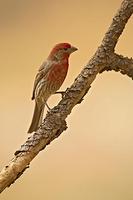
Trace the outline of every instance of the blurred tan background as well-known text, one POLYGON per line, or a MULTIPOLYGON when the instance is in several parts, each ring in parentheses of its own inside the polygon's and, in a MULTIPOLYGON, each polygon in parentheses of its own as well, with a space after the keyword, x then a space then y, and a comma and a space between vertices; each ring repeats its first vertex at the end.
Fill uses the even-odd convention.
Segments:
MULTIPOLYGON (((76 106, 67 120, 68 128, 59 138, 54 141, 42 152, 35 158, 30 167, 19 180, 1 195, 1 200, 24 200, 22 199, 40 200, 44 199, 51 200, 89 200, 133 200, 133 194, 133 107, 133 81, 127 77, 115 72, 106 73, 99 75, 81 105, 76 106)), ((0 101, 0 129, 1 134, 0 147, 0 170, 11 159, 15 150, 24 142, 27 137, 26 132, 30 124, 33 111, 34 104, 31 100, 31 96, 34 78, 38 68, 48 54, 53 45, 59 42, 69 42, 78 47, 79 51, 72 55, 70 61, 70 69, 66 80, 61 89, 69 87, 83 67, 91 57, 99 45, 116 11, 120 7, 121 0, 116 0, 108 1, 104 0, 98 1, 84 0, 80 1, 74 0, 0 0, 0 90, 1 94, 0 101)), ((117 46, 117 52, 130 57, 132 56, 133 24, 131 18, 117 46)), ((57 104, 61 97, 51 97, 49 103, 51 107, 57 104)))

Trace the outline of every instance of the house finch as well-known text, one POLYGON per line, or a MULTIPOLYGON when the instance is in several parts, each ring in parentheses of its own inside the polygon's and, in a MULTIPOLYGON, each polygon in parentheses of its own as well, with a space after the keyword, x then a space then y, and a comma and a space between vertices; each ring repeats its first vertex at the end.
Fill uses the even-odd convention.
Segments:
POLYGON ((64 81, 67 74, 69 63, 68 61, 70 54, 77 50, 77 48, 70 45, 71 44, 65 43, 60 43, 55 46, 50 53, 47 59, 41 66, 39 69, 35 79, 33 90, 33 93, 32 100, 36 99, 35 100, 35 107, 33 116, 32 120, 28 133, 32 133, 32 132, 37 130, 42 122, 43 112, 44 112, 44 108, 49 97, 57 91, 61 86, 64 81))

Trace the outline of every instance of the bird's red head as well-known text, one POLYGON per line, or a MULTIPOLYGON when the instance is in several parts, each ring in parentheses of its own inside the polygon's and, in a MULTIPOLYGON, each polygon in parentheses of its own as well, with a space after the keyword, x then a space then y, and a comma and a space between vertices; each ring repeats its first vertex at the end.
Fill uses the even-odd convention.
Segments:
POLYGON ((73 46, 68 43, 58 43, 60 44, 56 44, 50 53, 49 57, 47 58, 51 59, 55 59, 58 60, 66 58, 68 58, 70 54, 76 51, 77 50, 78 50, 77 48, 73 46))

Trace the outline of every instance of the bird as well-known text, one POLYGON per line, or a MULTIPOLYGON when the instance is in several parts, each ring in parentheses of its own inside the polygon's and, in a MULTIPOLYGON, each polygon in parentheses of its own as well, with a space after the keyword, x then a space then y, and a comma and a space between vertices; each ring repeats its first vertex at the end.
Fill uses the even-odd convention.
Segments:
POLYGON ((41 124, 42 124, 43 116, 45 105, 47 105, 47 101, 51 95, 55 94, 59 89, 62 85, 66 77, 68 71, 69 63, 69 55, 78 50, 77 48, 68 43, 59 43, 54 46, 46 60, 42 64, 39 69, 35 78, 34 84, 33 87, 32 100, 35 100, 35 104, 32 121, 27 133, 31 133, 37 131, 41 124))

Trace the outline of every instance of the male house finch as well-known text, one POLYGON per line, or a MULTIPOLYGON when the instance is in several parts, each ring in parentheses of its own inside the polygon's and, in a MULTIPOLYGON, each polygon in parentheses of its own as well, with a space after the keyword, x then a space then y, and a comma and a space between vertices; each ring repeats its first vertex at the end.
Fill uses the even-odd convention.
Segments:
POLYGON ((33 116, 32 120, 28 133, 32 133, 32 132, 37 130, 42 122, 44 108, 49 97, 57 91, 61 86, 64 81, 67 74, 69 63, 68 61, 70 54, 77 50, 77 48, 70 45, 71 44, 65 43, 58 43, 52 50, 49 55, 47 59, 41 66, 39 69, 35 79, 33 90, 32 100, 36 99, 35 100, 35 107, 33 116))

